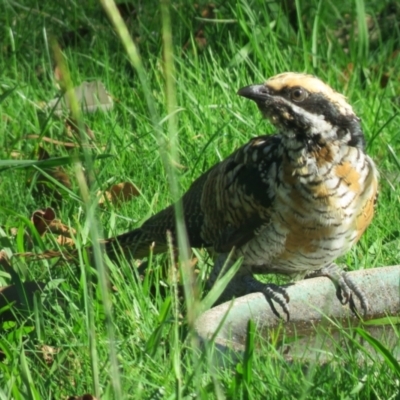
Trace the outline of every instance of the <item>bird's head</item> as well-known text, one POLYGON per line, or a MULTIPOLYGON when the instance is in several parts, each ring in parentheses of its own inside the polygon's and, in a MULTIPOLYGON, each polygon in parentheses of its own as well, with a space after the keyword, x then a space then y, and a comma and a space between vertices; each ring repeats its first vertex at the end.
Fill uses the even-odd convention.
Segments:
POLYGON ((267 80, 264 84, 250 85, 239 90, 238 94, 255 101, 262 114, 278 127, 282 135, 290 140, 300 141, 309 144, 323 145, 338 140, 352 146, 364 147, 364 137, 361 129, 360 120, 355 114, 352 108, 347 102, 345 97, 314 76, 298 73, 287 72, 275 76, 267 80))

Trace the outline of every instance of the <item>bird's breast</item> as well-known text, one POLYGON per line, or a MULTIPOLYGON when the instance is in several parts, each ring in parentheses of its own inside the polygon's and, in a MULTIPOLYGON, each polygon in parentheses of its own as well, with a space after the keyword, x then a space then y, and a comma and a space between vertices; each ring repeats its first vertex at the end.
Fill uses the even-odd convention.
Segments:
POLYGON ((348 251, 359 239, 372 220, 377 189, 378 175, 373 161, 358 148, 349 147, 340 149, 340 156, 324 152, 325 158, 304 158, 302 166, 293 167, 286 159, 282 164, 279 173, 279 183, 275 189, 275 199, 270 223, 247 247, 248 263, 257 265, 268 264, 272 268, 286 272, 292 269, 296 271, 318 269, 331 262, 348 251), (263 254, 260 250, 263 246, 268 249, 263 254))

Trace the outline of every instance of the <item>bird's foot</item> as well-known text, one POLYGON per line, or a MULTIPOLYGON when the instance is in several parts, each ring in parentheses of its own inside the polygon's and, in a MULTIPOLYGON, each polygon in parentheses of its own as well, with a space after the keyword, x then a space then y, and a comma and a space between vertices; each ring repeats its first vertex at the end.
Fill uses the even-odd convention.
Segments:
POLYGON ((357 316, 359 315, 356 308, 352 295, 353 294, 360 300, 361 307, 365 316, 369 307, 367 298, 365 294, 359 286, 359 285, 355 283, 348 273, 344 271, 335 263, 331 263, 319 270, 311 273, 307 275, 307 278, 312 277, 323 276, 327 277, 333 281, 338 290, 338 297, 342 304, 346 304, 349 303, 351 309, 357 316))
POLYGON ((285 287, 270 283, 264 283, 259 281, 251 275, 247 275, 243 278, 246 285, 247 293, 254 293, 259 292, 263 293, 266 299, 275 315, 282 319, 282 317, 279 313, 275 307, 274 302, 278 304, 282 309, 286 316, 286 320, 289 321, 290 319, 290 310, 288 305, 290 298, 285 287))

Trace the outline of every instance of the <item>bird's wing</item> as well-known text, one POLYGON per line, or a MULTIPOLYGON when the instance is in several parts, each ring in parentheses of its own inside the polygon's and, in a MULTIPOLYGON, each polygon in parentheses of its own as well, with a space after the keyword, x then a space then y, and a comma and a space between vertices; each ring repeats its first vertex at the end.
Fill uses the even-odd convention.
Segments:
POLYGON ((269 176, 278 169, 272 165, 278 160, 277 153, 280 141, 279 136, 262 136, 253 139, 211 170, 203 187, 201 199, 201 206, 204 216, 201 229, 201 237, 206 242, 211 242, 216 252, 229 252, 233 246, 240 247, 252 239, 260 228, 268 222, 270 209, 274 200, 275 186, 269 182, 275 181, 269 176))
MULTIPOLYGON (((216 252, 229 252, 233 246, 240 247, 253 238, 259 228, 268 222, 268 213, 274 198, 274 190, 268 182, 271 168, 280 140, 278 136, 260 136, 251 140, 224 160, 214 166, 194 181, 182 198, 185 222, 189 241, 192 247, 213 247, 216 252)), ((128 248, 135 257, 142 257, 148 255, 149 247, 155 242, 153 252, 158 253, 166 251, 166 232, 170 231, 174 241, 176 232, 175 223, 174 206, 171 205, 147 220, 140 228, 117 237, 116 240, 122 248, 128 248)))

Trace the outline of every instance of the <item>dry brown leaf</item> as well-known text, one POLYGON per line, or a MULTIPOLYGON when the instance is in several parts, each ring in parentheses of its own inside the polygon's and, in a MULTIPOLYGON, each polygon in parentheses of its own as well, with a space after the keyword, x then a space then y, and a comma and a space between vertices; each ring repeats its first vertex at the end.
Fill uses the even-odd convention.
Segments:
POLYGON ((139 196, 139 192, 135 185, 129 182, 126 182, 118 184, 112 186, 109 191, 115 200, 116 201, 122 200, 123 201, 129 201, 131 198, 139 196))
POLYGON ((73 247, 75 246, 75 242, 71 237, 72 235, 76 236, 76 234, 77 234, 75 229, 64 224, 59 220, 55 219, 49 223, 48 227, 48 231, 54 234, 58 234, 59 235, 56 240, 58 244, 68 247, 73 247))
POLYGON ((60 167, 57 167, 55 170, 47 172, 53 177, 53 178, 64 186, 70 189, 72 185, 69 177, 60 167))
POLYGON ((54 234, 59 234, 66 237, 71 237, 72 233, 75 237, 77 233, 75 229, 64 224, 58 219, 54 219, 49 223, 48 228, 49 231, 54 234))
POLYGON ((54 220, 56 215, 53 209, 49 207, 43 210, 37 210, 32 214, 31 219, 32 222, 36 229, 39 234, 39 235, 43 236, 48 228, 49 224, 54 220))
POLYGON ((59 235, 56 240, 59 244, 64 246, 73 247, 75 244, 74 240, 71 238, 71 234, 76 235, 76 229, 71 228, 64 224, 59 220, 55 218, 56 214, 52 208, 48 208, 44 210, 38 210, 33 213, 31 219, 35 227, 40 235, 43 236, 46 232, 50 232, 59 235))
POLYGON ((75 245, 75 241, 71 238, 61 235, 59 235, 56 240, 58 244, 62 245, 63 246, 70 247, 74 247, 75 245))
POLYGON ((104 205, 108 201, 114 205, 118 206, 129 201, 133 198, 139 196, 140 194, 136 186, 129 182, 125 182, 123 183, 115 184, 108 190, 104 192, 99 201, 100 206, 104 205))

